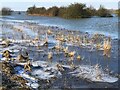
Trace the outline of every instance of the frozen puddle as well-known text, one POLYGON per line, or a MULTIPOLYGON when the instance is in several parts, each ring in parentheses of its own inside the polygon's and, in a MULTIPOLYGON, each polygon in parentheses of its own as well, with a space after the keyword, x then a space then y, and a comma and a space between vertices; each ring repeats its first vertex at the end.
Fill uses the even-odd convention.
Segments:
MULTIPOLYGON (((56 65, 58 64, 48 64, 47 62, 43 61, 33 61, 35 62, 31 62, 31 64, 33 67, 31 74, 31 75, 37 77, 35 78, 46 79, 50 79, 56 77, 60 77, 62 75, 60 71, 58 69, 56 65)), ((25 63, 16 63, 19 65, 23 65, 27 63, 25 63)))
POLYGON ((75 70, 74 71, 69 73, 69 74, 73 74, 71 75, 77 77, 87 79, 94 82, 104 82, 113 83, 118 81, 118 78, 111 76, 110 75, 105 73, 106 72, 103 72, 101 68, 100 69, 98 65, 94 66, 82 65, 80 66, 75 70))
POLYGON ((36 76, 38 78, 45 80, 50 80, 55 77, 56 78, 60 77, 61 75, 61 73, 53 68, 49 68, 51 69, 42 70, 38 69, 39 70, 34 70, 32 73, 32 75, 36 76))
POLYGON ((27 73, 23 73, 24 71, 23 67, 20 67, 26 64, 28 63, 17 63, 18 67, 17 65, 16 71, 18 71, 18 73, 16 74, 18 74, 24 78, 28 80, 29 83, 26 83, 27 85, 32 87, 33 88, 38 88, 39 86, 38 82, 39 78, 41 80, 52 80, 52 78, 60 78, 62 75, 60 71, 58 69, 55 63, 53 64, 48 64, 47 62, 43 61, 35 61, 33 62, 32 60, 31 64, 32 68, 32 72, 27 73))
POLYGON ((8 51, 16 53, 19 52, 20 49, 22 48, 26 49, 27 48, 19 45, 15 45, 14 43, 14 46, 10 46, 5 48, 0 48, 1 51, 9 50, 8 51))
POLYGON ((27 73, 24 73, 24 69, 23 68, 18 66, 18 67, 15 68, 16 71, 18 75, 19 75, 24 78, 29 82, 25 84, 35 89, 39 87, 38 80, 37 78, 36 80, 36 78, 32 76, 27 73))
POLYGON ((28 80, 28 83, 25 84, 33 88, 38 88, 39 87, 38 80, 36 78, 32 77, 27 74, 23 73, 25 74, 21 74, 19 75, 28 80))
MULTIPOLYGON (((113 76, 108 75, 110 74, 106 74, 101 68, 100 69, 98 65, 94 66, 84 65, 79 65, 81 66, 77 66, 77 67, 74 71, 70 72, 67 72, 73 76, 86 79, 94 82, 104 82, 113 83, 118 81, 118 78, 117 78, 113 76)), ((62 74, 59 70, 57 66, 57 63, 53 63, 51 64, 44 61, 33 61, 35 62, 31 62, 31 63, 33 67, 33 71, 32 69, 31 75, 36 77, 37 78, 45 80, 48 79, 46 80, 51 80, 51 78, 59 78, 63 75, 62 74)), ((72 70, 72 68, 68 65, 62 65, 63 68, 67 68, 72 70)), ((23 65, 26 63, 18 63, 18 65, 23 65)))

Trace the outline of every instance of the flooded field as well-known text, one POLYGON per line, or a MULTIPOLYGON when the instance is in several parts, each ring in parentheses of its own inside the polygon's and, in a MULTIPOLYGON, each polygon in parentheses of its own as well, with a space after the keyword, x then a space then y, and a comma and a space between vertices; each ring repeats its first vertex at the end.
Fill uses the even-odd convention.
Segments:
POLYGON ((74 30, 70 30, 63 28, 56 27, 52 26, 46 26, 35 23, 25 21, 23 22, 11 21, 13 22, 1 20, 0 23, 1 23, 0 28, 1 26, 0 35, 0 64, 2 67, 1 71, 0 71, 2 75, 3 87, 6 88, 22 88, 33 89, 37 90, 41 88, 53 89, 55 88, 59 89, 68 88, 68 89, 75 88, 117 88, 118 86, 118 81, 120 77, 118 73, 118 40, 117 38, 113 39, 111 36, 107 36, 103 34, 96 33, 94 34, 90 34, 86 32, 83 32, 74 30))

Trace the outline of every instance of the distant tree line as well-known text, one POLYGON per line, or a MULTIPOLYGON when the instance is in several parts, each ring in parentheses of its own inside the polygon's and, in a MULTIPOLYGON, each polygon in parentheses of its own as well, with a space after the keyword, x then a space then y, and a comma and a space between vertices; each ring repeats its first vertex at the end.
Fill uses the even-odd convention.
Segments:
POLYGON ((67 7, 59 7, 61 8, 54 6, 47 9, 44 7, 37 7, 34 5, 33 7, 29 7, 27 10, 27 14, 29 15, 33 15, 46 16, 56 16, 64 18, 88 18, 93 16, 108 17, 112 17, 112 16, 109 11, 110 10, 108 10, 101 5, 100 6, 98 10, 97 10, 93 7, 92 6, 88 7, 85 6, 87 5, 80 3, 76 3, 72 4, 67 7))
POLYGON ((114 12, 120 17, 120 9, 119 9, 114 12))
POLYGON ((5 7, 1 9, 0 12, 1 15, 11 15, 12 11, 10 8, 5 7))
POLYGON ((105 9, 101 4, 99 8, 97 11, 97 16, 104 17, 112 17, 112 16, 109 10, 105 9))
POLYGON ((118 9, 118 15, 120 18, 120 9, 118 9))

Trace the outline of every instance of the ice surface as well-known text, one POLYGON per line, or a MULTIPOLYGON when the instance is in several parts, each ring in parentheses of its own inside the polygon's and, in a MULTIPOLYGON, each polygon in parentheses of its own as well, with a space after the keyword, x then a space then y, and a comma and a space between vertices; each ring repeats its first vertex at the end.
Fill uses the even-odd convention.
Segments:
POLYGON ((72 72, 69 73, 73 75, 73 76, 82 78, 87 79, 91 81, 98 82, 104 82, 113 83, 119 80, 118 79, 118 78, 111 76, 108 74, 107 74, 103 71, 102 70, 102 69, 94 67, 95 66, 82 65, 80 66, 75 70, 72 72))

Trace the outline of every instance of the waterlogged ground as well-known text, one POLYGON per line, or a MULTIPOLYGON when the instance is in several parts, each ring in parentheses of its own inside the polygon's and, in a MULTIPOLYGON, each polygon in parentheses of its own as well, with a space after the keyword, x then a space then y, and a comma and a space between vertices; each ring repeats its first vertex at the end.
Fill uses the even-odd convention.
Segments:
POLYGON ((72 31, 55 27, 48 27, 39 25, 34 23, 26 22, 10 22, 2 21, 1 30, 1 36, 0 34, 1 39, 0 43, 4 42, 3 41, 2 38, 7 39, 10 41, 10 45, 8 47, 4 47, 0 46, 0 53, 1 62, 2 62, 6 59, 2 57, 2 52, 6 50, 10 50, 12 57, 16 60, 14 61, 10 61, 8 62, 13 64, 15 70, 15 74, 19 75, 28 81, 29 82, 25 84, 28 86, 32 89, 49 88, 49 89, 54 88, 60 88, 58 89, 67 88, 117 88, 118 86, 118 77, 119 79, 118 70, 118 40, 116 39, 112 40, 111 45, 112 43, 112 47, 111 54, 110 58, 103 56, 103 52, 102 47, 100 51, 96 49, 96 45, 92 45, 89 43, 85 44, 84 42, 81 44, 74 40, 72 41, 68 41, 62 42, 58 40, 56 40, 56 37, 60 37, 64 36, 65 37, 69 35, 74 36, 82 36, 86 35, 89 40, 93 35, 87 34, 89 33, 84 33, 77 31, 72 31), (30 60, 32 71, 27 73, 24 73, 24 64, 26 63, 21 63, 17 61, 17 57, 21 52, 22 54, 22 50, 28 52, 30 60), (65 53, 62 49, 66 47, 68 47, 68 53, 71 52, 75 51, 75 55, 72 57, 67 56, 66 58, 65 53), (48 46, 43 45, 48 29, 49 29, 53 32, 51 35, 47 35, 48 39, 48 46), (49 52, 52 52, 52 58, 48 60, 48 56, 49 52), (101 73, 100 74, 102 78, 101 79, 97 79, 97 73, 101 73), (54 46, 59 46, 63 48, 58 50, 57 50, 54 46), (81 58, 79 61, 77 58, 78 54, 79 56, 80 54, 81 58), (35 40, 36 38, 40 40, 36 41, 35 40))

